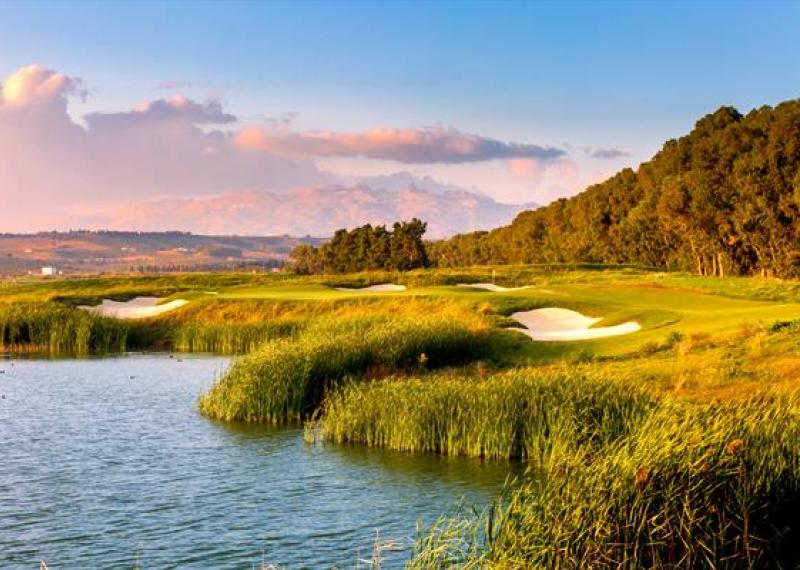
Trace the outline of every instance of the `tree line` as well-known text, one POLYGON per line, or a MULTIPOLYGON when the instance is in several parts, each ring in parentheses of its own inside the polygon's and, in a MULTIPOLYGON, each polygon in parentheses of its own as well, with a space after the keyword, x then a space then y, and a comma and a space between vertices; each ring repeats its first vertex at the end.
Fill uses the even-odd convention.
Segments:
POLYGON ((339 274, 370 270, 409 270, 429 266, 428 257, 423 237, 428 224, 414 217, 411 221, 394 223, 390 232, 384 225, 373 226, 369 224, 351 230, 343 229, 337 230, 331 240, 320 246, 302 245, 295 247, 291 253, 294 271, 300 274, 335 273, 339 274))
POLYGON ((743 275, 800 276, 800 99, 773 107, 765 106, 743 115, 731 107, 723 107, 698 121, 691 133, 677 140, 669 140, 655 156, 636 170, 627 169, 569 199, 560 199, 544 207, 519 214, 510 225, 486 232, 464 234, 427 245, 432 265, 451 266, 482 264, 574 262, 635 263, 671 270, 678 269, 705 275, 743 275))
POLYGON ((627 169, 573 197, 559 199, 544 207, 520 213, 510 225, 496 229, 457 235, 442 241, 423 243, 426 224, 419 220, 394 224, 392 232, 381 226, 363 226, 350 231, 338 230, 331 241, 320 247, 300 246, 294 250, 295 269, 302 273, 340 273, 370 269, 409 269, 428 266, 466 266, 478 264, 543 263, 633 263, 669 270, 683 270, 711 276, 742 275, 800 277, 800 99, 773 107, 765 106, 743 115, 732 107, 723 107, 699 120, 687 136, 666 142, 660 151, 636 170, 627 169))

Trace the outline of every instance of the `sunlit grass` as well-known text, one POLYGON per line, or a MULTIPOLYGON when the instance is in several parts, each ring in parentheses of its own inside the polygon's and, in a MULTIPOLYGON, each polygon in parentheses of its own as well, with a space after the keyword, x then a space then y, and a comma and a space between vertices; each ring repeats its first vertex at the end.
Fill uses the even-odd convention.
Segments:
POLYGON ((498 459, 521 459, 543 463, 554 446, 593 445, 620 437, 653 406, 653 398, 629 377, 612 375, 583 366, 546 369, 526 368, 480 378, 451 375, 430 375, 413 379, 401 378, 349 385, 329 396, 324 405, 324 414, 315 428, 322 439, 339 443, 355 443, 403 451, 436 453, 498 459))
POLYGON ((800 464, 800 406, 796 391, 800 377, 800 286, 797 282, 762 279, 717 279, 651 272, 632 267, 572 266, 510 266, 320 277, 229 274, 39 282, 0 285, 1 350, 39 350, 78 354, 130 349, 163 349, 244 354, 199 402, 201 411, 212 418, 278 424, 307 420, 307 434, 329 442, 380 447, 401 451, 528 461, 536 475, 513 486, 490 514, 442 519, 434 530, 422 533, 411 567, 527 568, 532 567, 795 567, 794 541, 800 464), (510 330, 513 311, 558 306, 603 318, 598 327, 636 319, 643 327, 640 333, 593 341, 541 343, 510 330), (140 294, 189 299, 186 306, 153 319, 123 322, 91 315, 71 307, 104 298, 126 299, 140 294), (530 289, 495 294, 453 286, 459 283, 491 281, 508 286, 534 285, 530 289), (331 287, 403 283, 409 290, 395 293, 341 292, 331 287))
POLYGON ((67 354, 84 355, 92 353, 115 352, 125 350, 128 332, 128 328, 118 320, 94 315, 88 312, 68 308, 55 303, 39 303, 35 304, 18 303, 11 305, 0 306, 0 352, 45 352, 53 354, 67 354))
POLYGON ((274 423, 298 421, 312 415, 327 393, 347 379, 381 376, 397 371, 464 363, 484 355, 488 346, 482 330, 471 329, 449 319, 438 317, 426 317, 411 319, 380 317, 363 318, 316 322, 294 338, 268 342, 261 348, 236 362, 200 400, 200 411, 209 416, 220 420, 274 423))

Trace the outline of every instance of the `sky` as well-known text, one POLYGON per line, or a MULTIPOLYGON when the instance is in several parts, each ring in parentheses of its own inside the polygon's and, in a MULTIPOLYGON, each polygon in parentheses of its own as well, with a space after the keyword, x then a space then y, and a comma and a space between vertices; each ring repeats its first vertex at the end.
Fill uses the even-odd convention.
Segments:
POLYGON ((724 104, 743 110, 800 97, 800 3, 690 2, 488 2, 136 3, 4 2, 0 4, 0 188, 0 231, 23 231, 84 226, 123 219, 130 224, 138 203, 170 199, 191 200, 193 217, 216 215, 203 209, 207 199, 230 196, 230 208, 243 190, 297 196, 297 188, 367 184, 401 173, 442 186, 462 188, 507 204, 541 204, 576 193, 621 169, 647 160, 666 140, 687 133, 697 119, 724 104))

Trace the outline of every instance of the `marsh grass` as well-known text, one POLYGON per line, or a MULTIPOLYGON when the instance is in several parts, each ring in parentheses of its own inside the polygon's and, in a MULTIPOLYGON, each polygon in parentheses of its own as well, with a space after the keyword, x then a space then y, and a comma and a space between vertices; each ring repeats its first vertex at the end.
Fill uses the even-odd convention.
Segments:
POLYGON ((373 318, 416 318, 433 314, 453 319, 470 328, 485 327, 484 318, 492 309, 459 300, 419 297, 402 299, 391 298, 360 298, 317 301, 268 300, 225 300, 207 299, 193 303, 154 319, 131 323, 133 337, 137 346, 193 352, 212 352, 226 354, 247 354, 268 341, 300 335, 307 328, 323 329, 345 321, 373 318))
POLYGON ((354 443, 403 451, 434 453, 498 459, 523 459, 543 464, 554 447, 596 446, 623 436, 655 405, 651 396, 626 378, 593 371, 587 365, 548 369, 525 368, 481 378, 468 379, 444 375, 432 375, 416 378, 393 378, 367 383, 352 383, 328 395, 317 430, 322 439, 338 443, 354 443))
POLYGON ((378 317, 316 321, 295 337, 268 342, 263 347, 234 363, 226 374, 198 402, 202 413, 221 420, 271 423, 276 424, 303 420, 314 412, 330 389, 345 382, 380 376, 403 370, 413 370, 423 366, 431 368, 462 363, 479 358, 486 352, 485 331, 478 329, 471 329, 450 319, 436 316, 413 319, 378 317))
POLYGON ((84 355, 94 353, 125 351, 128 332, 128 328, 118 320, 94 315, 88 312, 70 308, 54 303, 22 304, 0 305, 0 351, 11 352, 44 352, 52 354, 69 354, 84 355))
POLYGON ((566 447, 555 453, 547 472, 510 490, 489 514, 445 517, 419 536, 410 568, 450 567, 473 568, 793 568, 800 562, 800 550, 797 546, 800 499, 800 409, 796 392, 791 394, 762 393, 745 401, 699 405, 684 401, 664 400, 628 434, 593 449, 566 447))
POLYGON ((795 548, 800 470, 798 442, 800 424, 796 397, 759 396, 745 402, 704 405, 669 402, 658 408, 635 432, 591 457, 576 452, 561 459, 561 474, 522 487, 512 494, 504 513, 502 529, 495 535, 490 558, 498 566, 518 564, 536 566, 578 568, 588 566, 633 568, 698 567, 795 567, 798 560, 795 548))
MULTIPOLYGON (((550 446, 547 460, 538 464, 537 474, 508 489, 491 513, 444 517, 419 537, 414 558, 407 567, 510 568, 796 568, 800 562, 799 534, 800 522, 800 414, 798 340, 788 325, 743 330, 727 338, 704 338, 699 344, 688 338, 676 342, 673 355, 663 353, 634 360, 593 365, 591 370, 612 372, 618 365, 627 367, 629 384, 647 387, 650 405, 632 417, 616 437, 585 439, 559 436, 550 446)), ((570 408, 569 399, 593 389, 591 379, 576 379, 561 405, 570 408)), ((596 425, 589 414, 598 414, 597 409, 588 409, 581 422, 596 425)), ((613 400, 626 396, 624 381, 613 389, 622 391, 613 400)))

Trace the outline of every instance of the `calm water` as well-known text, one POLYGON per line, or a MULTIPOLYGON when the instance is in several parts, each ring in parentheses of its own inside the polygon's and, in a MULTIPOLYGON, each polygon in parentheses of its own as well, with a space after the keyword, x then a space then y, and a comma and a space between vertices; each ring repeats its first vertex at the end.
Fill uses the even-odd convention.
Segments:
MULTIPOLYGON (((463 498, 468 502, 485 505, 496 495, 511 468, 506 464, 416 456, 347 447, 306 445, 298 428, 281 430, 219 424, 196 414, 196 398, 225 367, 226 359, 205 357, 128 356, 90 360, 0 360, 0 478, 0 568, 36 569, 42 559, 52 568, 131 568, 138 557, 143 568, 249 568, 264 561, 290 568, 353 568, 358 550, 366 559, 378 528, 383 538, 397 538, 409 545, 418 520, 428 524, 463 498)), ((398 567, 409 553, 387 553, 387 567, 398 567)))

